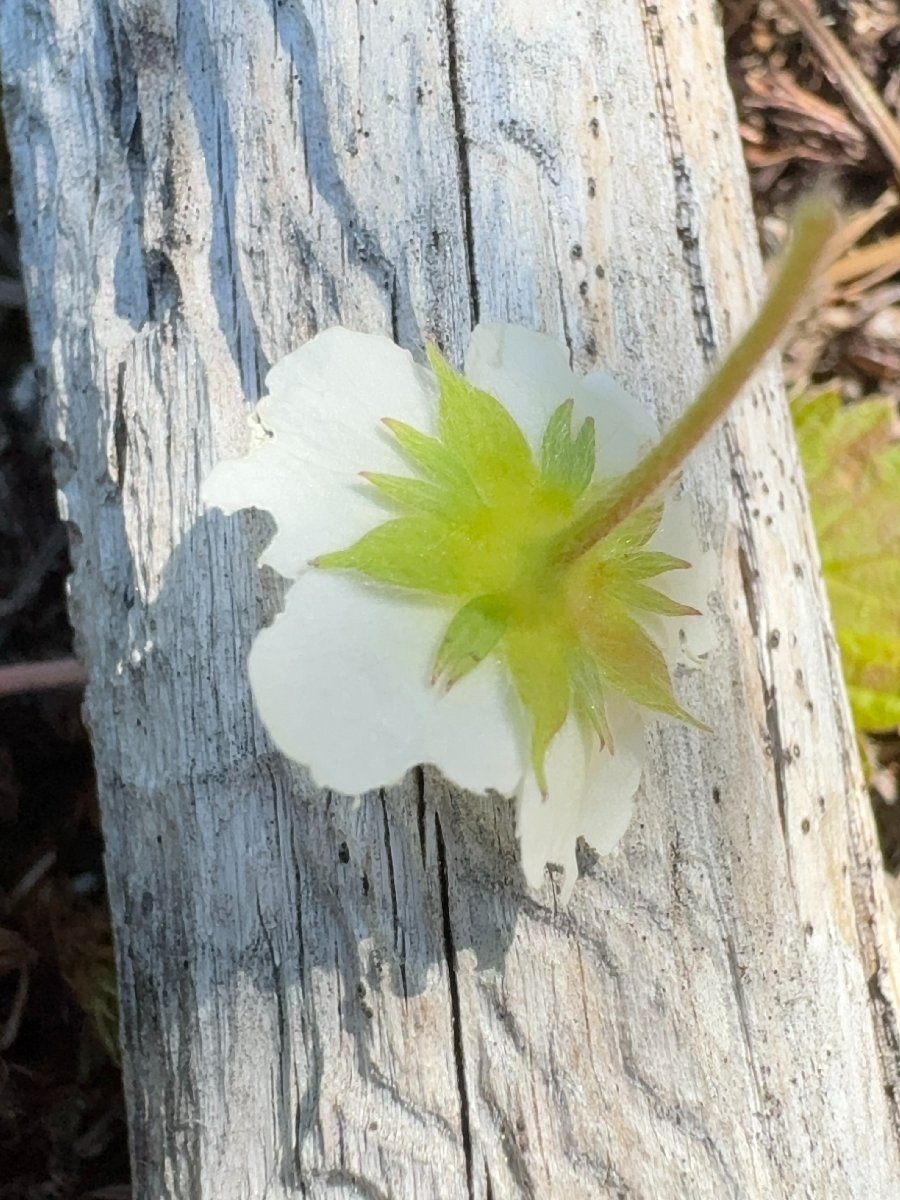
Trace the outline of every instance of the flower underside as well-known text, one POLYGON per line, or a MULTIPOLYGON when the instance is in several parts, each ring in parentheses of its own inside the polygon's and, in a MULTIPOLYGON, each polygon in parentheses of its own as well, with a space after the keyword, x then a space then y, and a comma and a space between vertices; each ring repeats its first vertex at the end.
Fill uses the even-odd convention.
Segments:
POLYGON ((437 438, 387 418, 384 422, 416 477, 363 472, 363 476, 398 513, 347 548, 317 557, 316 567, 353 571, 382 584, 441 597, 457 606, 435 657, 432 683, 450 688, 492 653, 505 661, 531 726, 531 757, 538 784, 546 792, 544 762, 548 746, 572 710, 614 752, 606 711, 608 693, 618 692, 645 707, 698 724, 676 701, 664 656, 639 619, 650 614, 680 618, 698 611, 673 600, 650 583, 663 574, 690 566, 685 560, 646 548, 662 519, 662 504, 641 508, 575 561, 565 561, 566 535, 583 513, 613 492, 615 480, 594 481, 595 433, 591 418, 574 431, 571 399, 560 405, 548 421, 537 461, 521 429, 495 397, 471 385, 430 346, 429 357, 440 388, 437 438))

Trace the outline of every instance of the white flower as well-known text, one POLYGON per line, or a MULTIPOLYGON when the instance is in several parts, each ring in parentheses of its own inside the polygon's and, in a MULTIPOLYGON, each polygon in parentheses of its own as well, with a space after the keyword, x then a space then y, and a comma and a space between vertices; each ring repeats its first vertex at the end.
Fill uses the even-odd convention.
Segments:
MULTIPOLYGON (((608 694, 607 717, 615 754, 571 711, 546 753, 546 798, 535 774, 529 721, 502 656, 489 654, 447 692, 431 685, 437 653, 458 603, 442 595, 412 593, 348 571, 316 569, 311 560, 349 546, 392 516, 390 505, 359 473, 410 474, 407 461, 381 421, 388 417, 436 437, 440 392, 435 374, 383 338, 334 327, 276 364, 267 378, 268 396, 257 406, 257 435, 247 458, 218 464, 204 485, 205 501, 228 512, 254 507, 271 512, 278 529, 261 560, 292 581, 283 612, 255 640, 248 663, 251 686, 262 720, 278 748, 306 767, 320 786, 353 795, 394 783, 415 765, 432 764, 454 783, 470 791, 515 794, 523 870, 530 886, 540 886, 548 862, 564 869, 563 900, 570 894, 577 876, 575 848, 579 835, 600 852, 613 849, 627 826, 642 767, 644 711, 624 695, 608 694)), ((652 418, 607 375, 573 376, 564 348, 545 336, 507 325, 483 325, 473 333, 464 371, 469 382, 498 398, 521 429, 538 459, 547 424, 566 399, 574 400, 573 427, 593 418, 596 429, 596 480, 625 473, 658 433, 652 418)), ((688 503, 670 501, 648 547, 697 564, 700 555, 688 503)), ((673 662, 679 646, 695 656, 710 648, 706 619, 647 616, 641 625, 668 642, 667 655, 673 662)), ((705 608, 709 579, 705 569, 676 572, 679 601, 705 608)))

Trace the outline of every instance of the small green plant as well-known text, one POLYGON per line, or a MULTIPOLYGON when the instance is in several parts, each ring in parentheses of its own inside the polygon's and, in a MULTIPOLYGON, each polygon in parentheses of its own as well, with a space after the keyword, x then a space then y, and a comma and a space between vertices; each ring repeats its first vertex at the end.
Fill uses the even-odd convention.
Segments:
POLYGON ((900 438, 895 403, 879 397, 844 406, 836 393, 799 396, 792 405, 799 448, 807 479, 820 554, 855 723, 860 732, 883 730, 900 725, 900 438))

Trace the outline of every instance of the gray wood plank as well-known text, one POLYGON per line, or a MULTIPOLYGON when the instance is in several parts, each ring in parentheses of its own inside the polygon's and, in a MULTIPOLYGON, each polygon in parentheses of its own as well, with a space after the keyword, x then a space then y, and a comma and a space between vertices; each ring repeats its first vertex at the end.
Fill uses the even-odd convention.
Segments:
POLYGON ((362 804, 318 793, 270 748, 252 710, 243 665, 252 636, 281 605, 281 583, 252 565, 272 530, 266 518, 203 512, 197 485, 214 461, 244 448, 247 412, 271 363, 331 323, 390 334, 415 351, 432 335, 459 361, 473 320, 511 319, 565 338, 580 369, 601 362, 670 421, 757 302, 762 275, 713 6, 673 0, 538 6, 526 0, 290 0, 20 0, 0 12, 4 96, 36 353, 51 398, 60 499, 73 541, 72 613, 90 679, 86 702, 99 774, 118 959, 137 1198, 279 1199, 285 1197, 894 1197, 898 1192, 897 944, 854 750, 783 393, 774 363, 686 474, 700 504, 705 539, 722 553, 718 649, 708 671, 683 682, 693 710, 715 718, 716 735, 657 727, 636 819, 618 853, 583 857, 584 875, 568 908, 527 892, 518 870, 511 806, 454 794, 430 771, 362 804))

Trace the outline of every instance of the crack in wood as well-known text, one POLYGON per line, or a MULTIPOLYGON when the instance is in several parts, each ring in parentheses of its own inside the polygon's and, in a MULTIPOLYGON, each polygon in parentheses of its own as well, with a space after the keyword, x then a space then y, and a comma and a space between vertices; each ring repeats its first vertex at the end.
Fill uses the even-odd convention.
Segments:
POLYGON ((785 848, 788 878, 793 887, 792 858, 787 823, 788 794, 784 771, 786 754, 778 714, 776 687, 772 681, 773 671, 770 654, 764 655, 759 638, 760 612, 755 593, 759 570, 750 565, 751 550, 748 528, 742 520, 741 544, 739 551, 742 584, 757 648, 757 664, 762 692, 768 740, 773 770, 773 776, 780 827, 785 848))
MULTIPOLYGON (((760 676, 764 700, 767 731, 770 744, 773 769, 773 776, 780 827, 785 848, 788 879, 793 889, 794 885, 792 870, 792 855, 787 823, 788 791, 785 775, 785 766, 789 758, 789 752, 785 749, 778 712, 777 689, 774 683, 768 683, 760 662, 760 676)), ((769 679, 774 674, 769 660, 769 679)))
POLYGON ((462 209, 463 233, 470 308, 470 321, 472 328, 479 323, 480 314, 471 201, 470 170, 468 142, 465 126, 465 108, 460 83, 458 44, 453 0, 444 0, 447 47, 447 68, 454 128, 456 137, 457 161, 462 209))
POLYGON ((876 947, 876 953, 879 959, 879 967, 868 980, 868 990, 873 1009, 873 1019, 884 1080, 885 1093, 889 1100, 892 1125, 895 1134, 900 1141, 900 1026, 897 1011, 890 998, 890 989, 885 987, 885 981, 889 978, 888 964, 884 962, 876 947))
POLYGON ((459 990, 457 975, 457 959, 453 934, 449 897, 449 881, 446 848, 439 816, 435 813, 435 826, 444 949, 448 973, 448 985, 451 1008, 451 1020, 453 1035, 453 1050, 460 1107, 460 1124, 466 1170, 467 1191, 470 1200, 475 1200, 474 1175, 471 1126, 459 990))
POLYGON ((260 931, 270 959, 272 975, 272 989, 275 1005, 275 1021, 279 1049, 277 1057, 278 1092, 272 1095, 272 1107, 279 1125, 285 1149, 285 1162, 291 1162, 296 1169, 298 1146, 292 1143, 292 1136, 296 1131, 291 1129, 292 1098, 291 1080, 294 1070, 294 1061, 290 1022, 287 1012, 287 983, 283 964, 276 950, 272 933, 264 917, 258 891, 256 897, 256 910, 260 931))
POLYGON ((324 1174, 323 1180, 330 1189, 352 1189, 352 1194, 362 1200, 393 1200, 391 1193, 379 1187, 369 1178, 347 1169, 343 1167, 331 1170, 324 1174))
POLYGON ((426 786, 424 769, 419 766, 413 769, 412 777, 416 793, 416 809, 419 844, 423 865, 427 867, 427 842, 426 819, 426 786))
MULTIPOLYGON (((510 1106, 509 1098, 498 1094, 492 1083, 490 1069, 482 1058, 477 1067, 478 1094, 483 1107, 491 1113, 491 1129, 501 1150, 518 1200, 536 1200, 539 1194, 528 1163, 531 1147, 527 1123, 518 1105, 510 1106)), ((490 1179, 490 1167, 488 1159, 483 1157, 481 1166, 490 1179)))
POLYGON ((116 468, 116 486, 119 492, 123 492, 127 462, 127 423, 125 415, 125 385, 126 363, 120 362, 117 369, 114 416, 112 428, 116 468))
POLYGON ((792 856, 788 827, 788 790, 784 768, 791 758, 783 739, 779 717, 772 652, 778 643, 775 630, 766 636, 763 627, 763 614, 758 601, 758 582, 760 574, 755 549, 748 491, 744 476, 738 465, 743 457, 731 427, 725 423, 725 439, 732 469, 732 479, 738 483, 734 490, 740 515, 738 537, 738 560, 742 585, 753 636, 763 701, 779 821, 785 851, 788 879, 793 889, 792 856))
POLYGON ((399 916, 394 858, 390 833, 390 824, 385 792, 381 790, 380 795, 382 809, 385 851, 391 903, 391 913, 394 949, 400 977, 404 1000, 408 1002, 408 992, 403 931, 399 916))
POLYGON ((713 327, 708 289, 700 253, 700 224, 692 177, 679 125, 664 34, 657 4, 641 0, 641 16, 656 80, 656 94, 672 168, 675 196, 675 227, 688 277, 698 341, 707 364, 715 360, 718 349, 713 327))

